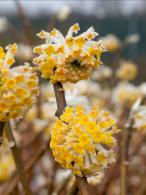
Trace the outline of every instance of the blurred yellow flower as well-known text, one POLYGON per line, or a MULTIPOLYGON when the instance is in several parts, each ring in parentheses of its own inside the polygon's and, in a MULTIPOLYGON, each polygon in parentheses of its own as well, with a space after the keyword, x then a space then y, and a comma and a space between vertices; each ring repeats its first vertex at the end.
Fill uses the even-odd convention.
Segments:
POLYGON ((136 77, 138 72, 138 68, 137 68, 136 64, 130 61, 122 61, 120 65, 120 67, 116 72, 116 77, 120 79, 127 80, 134 80, 136 77))
POLYGON ((40 55, 34 59, 34 63, 38 65, 41 72, 43 78, 49 78, 52 83, 60 82, 64 83, 66 82, 70 82, 74 83, 80 80, 87 79, 91 71, 96 68, 101 64, 100 58, 102 53, 105 49, 101 43, 93 40, 97 35, 92 26, 85 32, 78 36, 73 37, 73 33, 77 34, 80 28, 78 24, 74 24, 76 25, 71 26, 65 38, 57 29, 53 29, 50 33, 43 31, 37 34, 41 39, 45 39, 46 43, 41 45, 34 48, 34 53, 38 53, 40 55))
POLYGON ((116 146, 116 141, 113 135, 119 131, 116 126, 116 121, 112 118, 110 116, 108 112, 103 112, 96 108, 92 108, 91 112, 85 113, 82 106, 77 106, 76 109, 71 107, 67 107, 64 112, 61 116, 56 122, 52 128, 51 135, 51 147, 54 156, 57 162, 61 164, 64 168, 71 169, 74 174, 81 176, 86 175, 84 176, 89 176, 96 175, 103 171, 106 166, 116 160, 115 159, 115 153, 112 148, 112 147, 116 146))
POLYGON ((116 36, 112 34, 108 34, 108 35, 102 38, 101 37, 102 42, 104 45, 110 52, 114 52, 120 49, 121 45, 121 41, 117 38, 119 37, 116 37, 116 36))
POLYGON ((17 50, 17 45, 15 44, 11 44, 13 45, 8 45, 6 48, 7 52, 5 52, 1 46, 0 51, 0 121, 6 121, 12 118, 15 118, 19 116, 22 116, 27 109, 34 103, 35 98, 38 93, 38 79, 35 72, 35 69, 29 66, 29 64, 25 64, 24 66, 20 66, 12 68, 9 67, 15 62, 14 55, 16 54, 17 50))
POLYGON ((132 108, 131 107, 133 104, 138 98, 143 96, 142 92, 141 92, 140 88, 137 87, 127 82, 121 82, 114 88, 113 93, 112 100, 114 104, 116 104, 118 108, 118 110, 120 106, 124 106, 128 108, 132 108))
POLYGON ((103 81, 108 79, 111 78, 113 73, 112 68, 108 67, 109 66, 102 65, 100 69, 95 71, 93 71, 91 78, 96 81, 103 81))

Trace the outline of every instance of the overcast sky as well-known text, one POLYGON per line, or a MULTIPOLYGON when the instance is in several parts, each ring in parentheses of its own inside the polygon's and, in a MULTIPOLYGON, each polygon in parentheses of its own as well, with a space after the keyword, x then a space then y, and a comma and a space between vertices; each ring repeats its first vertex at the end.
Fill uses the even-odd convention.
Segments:
MULTIPOLYGON (((34 15, 44 13, 48 13, 52 14, 56 12, 62 7, 66 5, 68 5, 74 10, 88 14, 92 14, 95 7, 97 7, 96 14, 96 15, 99 14, 104 15, 104 11, 106 7, 110 9, 114 9, 115 6, 117 1, 115 0, 68 0, 20 0, 27 13, 30 15, 34 15)), ((120 4, 120 6, 125 14, 129 14, 136 11, 137 12, 144 8, 144 1, 146 0, 119 0, 120 4)), ((0 0, 0 15, 10 13, 16 13, 16 10, 15 5, 13 0, 0 0)))

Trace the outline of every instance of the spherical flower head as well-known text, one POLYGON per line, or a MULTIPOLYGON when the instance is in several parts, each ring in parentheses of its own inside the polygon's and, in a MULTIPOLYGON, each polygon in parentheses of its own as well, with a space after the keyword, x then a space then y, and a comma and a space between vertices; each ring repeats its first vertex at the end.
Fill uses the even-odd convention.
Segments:
POLYGON ((130 80, 128 81, 133 80, 136 78, 138 71, 136 64, 130 61, 123 61, 122 63, 121 61, 120 67, 116 72, 117 79, 118 78, 124 80, 130 80))
POLYGON ((78 24, 74 24, 76 25, 71 26, 65 38, 57 29, 53 29, 50 33, 42 31, 37 35, 42 39, 46 39, 46 43, 41 45, 34 48, 34 52, 40 55, 34 59, 34 63, 38 65, 38 68, 41 72, 43 78, 50 79, 52 83, 61 82, 63 83, 68 82, 76 83, 77 81, 87 79, 91 71, 96 68, 101 64, 101 60, 100 60, 102 52, 106 50, 101 43, 93 40, 97 35, 92 26, 85 32, 79 35, 80 36, 73 37, 73 33, 77 34, 80 28, 78 24))
POLYGON ((100 81, 104 81, 112 77, 113 72, 111 68, 107 66, 103 66, 105 65, 101 66, 101 67, 98 71, 94 71, 91 77, 93 80, 100 81))
POLYGON ((125 43, 128 44, 135 44, 139 42, 140 40, 140 35, 136 33, 135 34, 127 35, 127 37, 125 39, 125 43))
POLYGON ((143 96, 143 95, 140 89, 136 86, 127 82, 121 82, 114 88, 113 93, 112 100, 114 104, 116 104, 118 108, 123 106, 129 109, 134 104, 137 99, 143 96))
POLYGON ((18 45, 14 44, 12 45, 8 45, 6 48, 7 52, 6 53, 2 47, 0 49, 0 121, 4 122, 12 118, 15 118, 19 116, 22 116, 29 107, 34 103, 36 95, 38 94, 38 79, 35 72, 35 69, 28 64, 22 65, 24 66, 18 66, 13 68, 9 67, 15 62, 14 55, 16 54, 17 50, 17 46, 18 45))
POLYGON ((121 45, 121 40, 120 42, 119 38, 112 34, 108 34, 108 35, 102 38, 101 38, 103 43, 107 49, 111 52, 114 52, 120 49, 121 45))
POLYGON ((64 168, 72 170, 75 175, 82 176, 89 176, 96 175, 102 172, 104 168, 106 168, 108 164, 115 161, 115 152, 113 151, 113 147, 116 146, 116 141, 113 135, 119 131, 115 125, 116 121, 110 117, 109 113, 100 111, 96 108, 92 108, 91 112, 85 113, 84 108, 78 105, 75 109, 72 107, 67 107, 64 112, 61 116, 56 122, 52 128, 51 137, 51 147, 54 156, 57 162, 61 164, 64 168))

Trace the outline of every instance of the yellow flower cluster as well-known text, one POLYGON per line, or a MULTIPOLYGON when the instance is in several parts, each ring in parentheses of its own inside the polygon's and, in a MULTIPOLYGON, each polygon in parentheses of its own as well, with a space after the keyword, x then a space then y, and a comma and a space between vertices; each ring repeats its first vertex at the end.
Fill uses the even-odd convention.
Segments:
POLYGON ((128 108, 132 108, 131 107, 135 101, 139 98, 143 96, 143 95, 139 88, 127 82, 122 82, 118 84, 115 88, 113 92, 113 101, 118 107, 120 106, 124 106, 128 108))
POLYGON ((35 98, 38 93, 38 79, 35 72, 35 69, 29 66, 29 64, 25 64, 24 66, 20 66, 11 68, 9 67, 15 62, 14 55, 16 54, 17 50, 17 45, 15 44, 11 44, 13 45, 8 45, 6 48, 6 53, 2 47, 0 47, 0 121, 6 121, 10 119, 11 118, 15 118, 19 116, 22 116, 27 109, 34 103, 35 98))
POLYGON ((102 38, 101 38, 103 43, 108 50, 108 51, 113 52, 114 52, 120 49, 121 45, 121 41, 117 38, 119 37, 116 37, 116 36, 112 34, 108 34, 108 35, 102 38))
POLYGON ((134 80, 136 78, 138 71, 136 64, 130 61, 123 61, 120 66, 121 67, 117 70, 116 74, 117 78, 125 80, 134 80))
POLYGON ((39 65, 38 69, 41 71, 43 78, 49 78, 52 83, 60 82, 64 83, 66 82, 70 82, 74 83, 80 80, 87 79, 91 71, 96 68, 101 64, 100 58, 102 53, 106 49, 102 45, 100 41, 98 42, 93 40, 97 35, 97 34, 92 27, 85 32, 79 35, 80 36, 73 37, 73 33, 77 33, 80 28, 78 24, 74 24, 76 25, 71 26, 65 38, 58 29, 54 29, 49 33, 42 30, 38 35, 41 39, 45 39, 46 43, 41 45, 34 48, 34 52, 40 55, 33 60, 35 64, 39 65))
POLYGON ((103 171, 103 169, 107 167, 108 164, 115 161, 115 154, 112 148, 116 145, 116 141, 113 135, 119 131, 115 125, 116 121, 110 117, 109 112, 104 112, 94 107, 92 108, 91 112, 85 113, 83 107, 77 105, 76 109, 70 107, 66 107, 65 111, 61 116, 56 122, 52 128, 51 137, 51 143, 50 145, 54 156, 57 162, 61 164, 64 168, 71 169, 74 174, 81 176, 89 176, 96 175, 103 171))

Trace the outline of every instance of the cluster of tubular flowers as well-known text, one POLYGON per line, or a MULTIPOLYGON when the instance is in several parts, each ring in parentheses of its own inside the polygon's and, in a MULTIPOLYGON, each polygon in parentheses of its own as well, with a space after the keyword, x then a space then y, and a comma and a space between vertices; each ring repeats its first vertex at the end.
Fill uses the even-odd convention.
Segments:
POLYGON ((113 103, 115 103, 118 107, 120 106, 124 106, 128 108, 132 108, 131 107, 135 102, 137 99, 143 96, 143 94, 140 89, 140 88, 134 85, 127 82, 121 82, 114 88, 112 97, 113 103))
POLYGON ((60 82, 64 83, 66 82, 70 82, 74 83, 80 80, 87 79, 91 71, 96 68, 101 64, 101 60, 100 60, 102 52, 106 50, 105 49, 100 41, 92 41, 97 35, 92 26, 85 32, 73 38, 73 34, 78 32, 80 28, 78 24, 74 24, 76 25, 71 26, 65 38, 58 29, 53 29, 50 33, 43 31, 37 34, 40 38, 46 40, 45 44, 43 44, 34 48, 34 52, 40 55, 34 59, 34 63, 38 65, 38 68, 42 74, 42 77, 45 78, 50 79, 52 83, 60 82))
POLYGON ((86 113, 81 105, 75 108, 71 107, 66 107, 65 111, 52 127, 51 138, 51 147, 54 156, 57 162, 61 164, 64 168, 72 170, 75 175, 82 176, 91 176, 100 174, 107 166, 109 163, 113 163, 115 160, 115 153, 112 147, 116 146, 116 141, 113 135, 119 131, 116 125, 116 121, 111 117, 107 111, 103 112, 97 108, 93 107, 91 111, 86 113))
POLYGON ((92 77, 93 80, 98 81, 103 81, 108 79, 111 78, 111 77, 113 73, 112 69, 110 67, 106 66, 102 65, 104 66, 101 66, 99 70, 93 72, 92 77))
POLYGON ((138 71, 136 64, 130 61, 123 61, 120 66, 121 67, 117 70, 116 74, 117 78, 124 80, 134 80, 136 78, 138 71))
POLYGON ((38 79, 34 68, 30 67, 28 63, 22 66, 19 66, 11 68, 11 66, 15 61, 14 57, 17 51, 17 45, 15 44, 11 44, 6 47, 6 53, 2 47, 0 47, 0 121, 6 121, 12 118, 15 118, 19 116, 22 116, 27 109, 34 103, 35 98, 38 93, 38 79))
POLYGON ((112 34, 108 34, 108 35, 102 38, 101 38, 103 43, 107 49, 111 52, 114 52, 120 49, 121 45, 121 41, 117 38, 119 37, 116 37, 116 36, 112 34))

